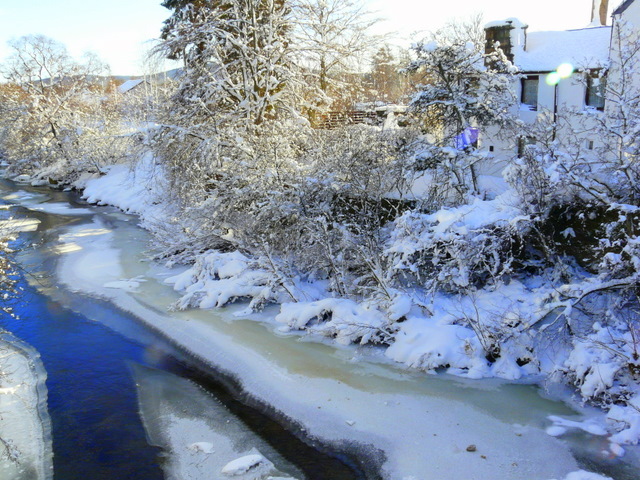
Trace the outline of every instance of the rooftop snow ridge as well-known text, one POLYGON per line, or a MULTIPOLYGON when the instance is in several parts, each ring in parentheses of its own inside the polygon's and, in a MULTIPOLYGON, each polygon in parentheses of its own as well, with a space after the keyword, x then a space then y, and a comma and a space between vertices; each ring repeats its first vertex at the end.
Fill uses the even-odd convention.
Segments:
POLYGON ((514 17, 510 17, 510 18, 488 22, 484 27, 485 29, 490 28, 510 25, 516 28, 528 28, 527 24, 514 17))

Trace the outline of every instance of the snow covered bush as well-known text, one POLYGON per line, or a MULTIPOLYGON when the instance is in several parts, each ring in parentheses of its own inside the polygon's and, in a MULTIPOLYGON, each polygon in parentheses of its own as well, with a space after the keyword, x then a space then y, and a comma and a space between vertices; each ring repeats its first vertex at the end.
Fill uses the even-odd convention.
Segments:
POLYGON ((266 121, 259 129, 263 134, 244 137, 240 148, 226 150, 235 154, 227 158, 199 194, 182 199, 181 232, 182 241, 175 244, 174 252, 184 260, 184 247, 197 259, 183 280, 176 281, 176 289, 184 292, 178 308, 220 306, 237 299, 249 299, 249 310, 257 310, 271 302, 297 303, 299 307, 284 307, 295 313, 282 320, 289 328, 311 330, 344 341, 391 342, 393 331, 386 328, 406 313, 411 306, 405 295, 388 284, 381 255, 388 224, 410 205, 406 201, 388 196, 398 193, 411 174, 404 159, 405 133, 384 132, 369 126, 352 126, 329 131, 298 128, 292 135, 287 123, 280 127, 266 121), (220 263, 230 258, 230 250, 242 251, 246 267, 228 277, 218 271, 220 263), (323 310, 316 312, 309 302, 319 302, 323 310), (207 251, 212 248, 222 249, 223 253, 207 251), (327 298, 333 296, 344 297, 340 301, 327 298), (382 313, 377 307, 383 307, 389 314, 382 313), (369 304, 358 305, 364 298, 369 304))
MULTIPOLYGON (((384 254, 390 284, 399 289, 428 293, 431 300, 424 299, 421 306, 424 314, 438 324, 464 327, 471 338, 475 337, 475 348, 470 345, 466 350, 469 355, 468 361, 478 356, 488 365, 501 358, 519 358, 522 364, 535 364, 529 329, 537 319, 534 312, 539 308, 532 304, 524 308, 526 297, 534 294, 519 281, 526 278, 522 271, 521 261, 524 239, 530 228, 528 216, 523 215, 514 191, 509 191, 490 201, 476 199, 471 203, 454 208, 443 208, 431 214, 413 210, 406 212, 395 221, 384 254), (449 306, 450 311, 438 314, 444 304, 449 306)), ((476 364, 472 369, 477 372, 480 364, 476 364)), ((456 368, 460 369, 462 364, 458 362, 456 368)))
POLYGON ((432 214, 409 211, 395 221, 390 244, 385 251, 396 277, 418 283, 429 291, 444 291, 458 293, 494 284, 501 281, 512 272, 516 248, 521 242, 522 231, 519 227, 520 210, 515 206, 514 198, 507 193, 493 201, 484 201, 477 199, 472 203, 450 209, 444 208, 432 214))
POLYGON ((130 146, 129 138, 122 134, 118 109, 108 90, 109 86, 95 80, 106 73, 107 67, 94 56, 87 54, 81 63, 70 58, 63 45, 43 36, 29 36, 18 39, 10 45, 14 51, 2 69, 7 81, 0 90, 0 125, 3 152, 11 164, 12 171, 19 173, 34 173, 46 181, 50 179, 70 183, 87 170, 98 174, 102 167, 120 160, 130 146))
POLYGON ((273 286, 272 277, 269 273, 259 269, 250 259, 238 252, 223 253, 216 251, 210 251, 197 257, 194 265, 186 271, 178 276, 167 279, 167 283, 173 284, 176 291, 186 291, 175 307, 181 309, 192 307, 204 308, 221 307, 240 299, 247 299, 251 301, 250 310, 256 310, 266 303, 284 300, 280 291, 273 286))
POLYGON ((289 303, 283 305, 280 312, 276 317, 276 321, 286 324, 283 330, 306 330, 313 333, 317 333, 331 338, 335 338, 338 343, 345 344, 357 343, 361 344, 390 342, 393 337, 393 333, 387 330, 388 323, 383 314, 375 308, 368 307, 348 299, 327 298, 311 302, 289 303))

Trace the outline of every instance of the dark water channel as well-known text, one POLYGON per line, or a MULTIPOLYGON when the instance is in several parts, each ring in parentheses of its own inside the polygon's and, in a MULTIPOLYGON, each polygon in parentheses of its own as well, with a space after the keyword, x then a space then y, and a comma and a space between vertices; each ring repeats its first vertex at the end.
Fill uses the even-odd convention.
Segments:
MULTIPOLYGON (((244 403, 233 382, 198 364, 168 341, 145 328, 134 318, 105 302, 66 291, 54 283, 55 255, 47 254, 46 244, 50 239, 57 238, 56 227, 87 219, 30 211, 20 207, 12 207, 10 215, 36 218, 41 222, 36 232, 24 233, 16 243, 23 249, 34 249, 21 257, 23 268, 20 284, 24 290, 19 299, 12 301, 18 320, 2 313, 0 325, 35 348, 40 354, 47 374, 48 408, 52 421, 54 477, 59 480, 106 480, 125 479, 148 480, 164 478, 162 467, 163 455, 160 448, 149 444, 138 411, 137 391, 130 369, 132 363, 159 369, 193 380, 215 397, 310 479, 343 479, 366 478, 353 461, 322 446, 309 446, 266 415, 244 403)), ((94 209, 98 215, 102 207, 90 207, 81 203, 71 194, 19 186, 2 179, 0 183, 0 196, 19 190, 46 194, 54 201, 94 209)))

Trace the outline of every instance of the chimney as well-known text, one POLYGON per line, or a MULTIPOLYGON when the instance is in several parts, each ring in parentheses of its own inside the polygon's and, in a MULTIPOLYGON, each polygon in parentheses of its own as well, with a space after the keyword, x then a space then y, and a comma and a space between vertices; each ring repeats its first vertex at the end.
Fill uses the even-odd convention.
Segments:
POLYGON ((513 62, 516 54, 526 49, 526 31, 528 26, 515 18, 510 18, 505 20, 492 22, 485 25, 485 53, 488 54, 494 51, 496 42, 499 43, 500 48, 503 52, 509 61, 513 62))
POLYGON ((609 0, 592 0, 592 4, 591 23, 592 26, 603 26, 607 25, 607 16, 608 6, 609 0))

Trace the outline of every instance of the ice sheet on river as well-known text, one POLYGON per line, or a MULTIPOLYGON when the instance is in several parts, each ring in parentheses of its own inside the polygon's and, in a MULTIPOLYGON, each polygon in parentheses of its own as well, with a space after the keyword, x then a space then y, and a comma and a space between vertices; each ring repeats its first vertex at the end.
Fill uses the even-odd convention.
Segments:
POLYGON ((37 352, 31 347, 7 333, 0 333, 0 479, 5 480, 47 480, 52 478, 53 471, 52 460, 51 426, 47 408, 46 373, 37 352))
POLYGON ((367 353, 352 347, 338 347, 299 341, 294 337, 275 336, 270 328, 254 321, 234 319, 230 312, 198 311, 162 313, 177 297, 171 288, 161 283, 150 266, 139 261, 145 245, 130 239, 141 235, 137 228, 122 221, 116 228, 105 229, 102 223, 69 227, 63 241, 73 239, 81 248, 62 256, 59 270, 60 280, 71 288, 107 298, 190 350, 197 357, 239 379, 244 389, 252 396, 286 414, 293 424, 302 425, 304 434, 360 449, 361 454, 382 450, 387 455, 382 467, 385 478, 446 478, 450 480, 545 480, 564 477, 578 468, 567 444, 543 432, 549 414, 566 415, 572 412, 559 404, 543 400, 531 386, 496 386, 490 382, 474 383, 408 373, 401 369, 371 361, 367 353), (133 278, 146 275, 149 281, 141 283, 137 294, 104 287, 104 282, 133 278), (86 229, 103 231, 100 236, 81 235, 86 229), (93 262, 105 249, 111 253, 103 259, 93 262), (467 449, 473 443, 475 451, 467 449))
POLYGON ((30 210, 43 212, 52 214, 69 216, 84 215, 91 215, 95 213, 93 210, 86 208, 75 208, 71 207, 67 204, 63 203, 42 203, 44 204, 30 205, 22 205, 30 210))
POLYGON ((19 190, 3 196, 2 199, 14 205, 21 206, 34 211, 40 211, 51 214, 71 216, 80 215, 91 215, 95 212, 88 208, 75 208, 64 202, 46 202, 50 199, 47 195, 21 190, 19 190))
POLYGON ((190 381, 165 372, 134 364, 130 366, 137 386, 140 410, 148 437, 153 444, 163 447, 169 458, 164 464, 167 480, 200 480, 229 477, 239 480, 265 480, 269 478, 278 477, 293 479, 299 472, 278 455, 269 445, 249 429, 217 400, 190 381))

